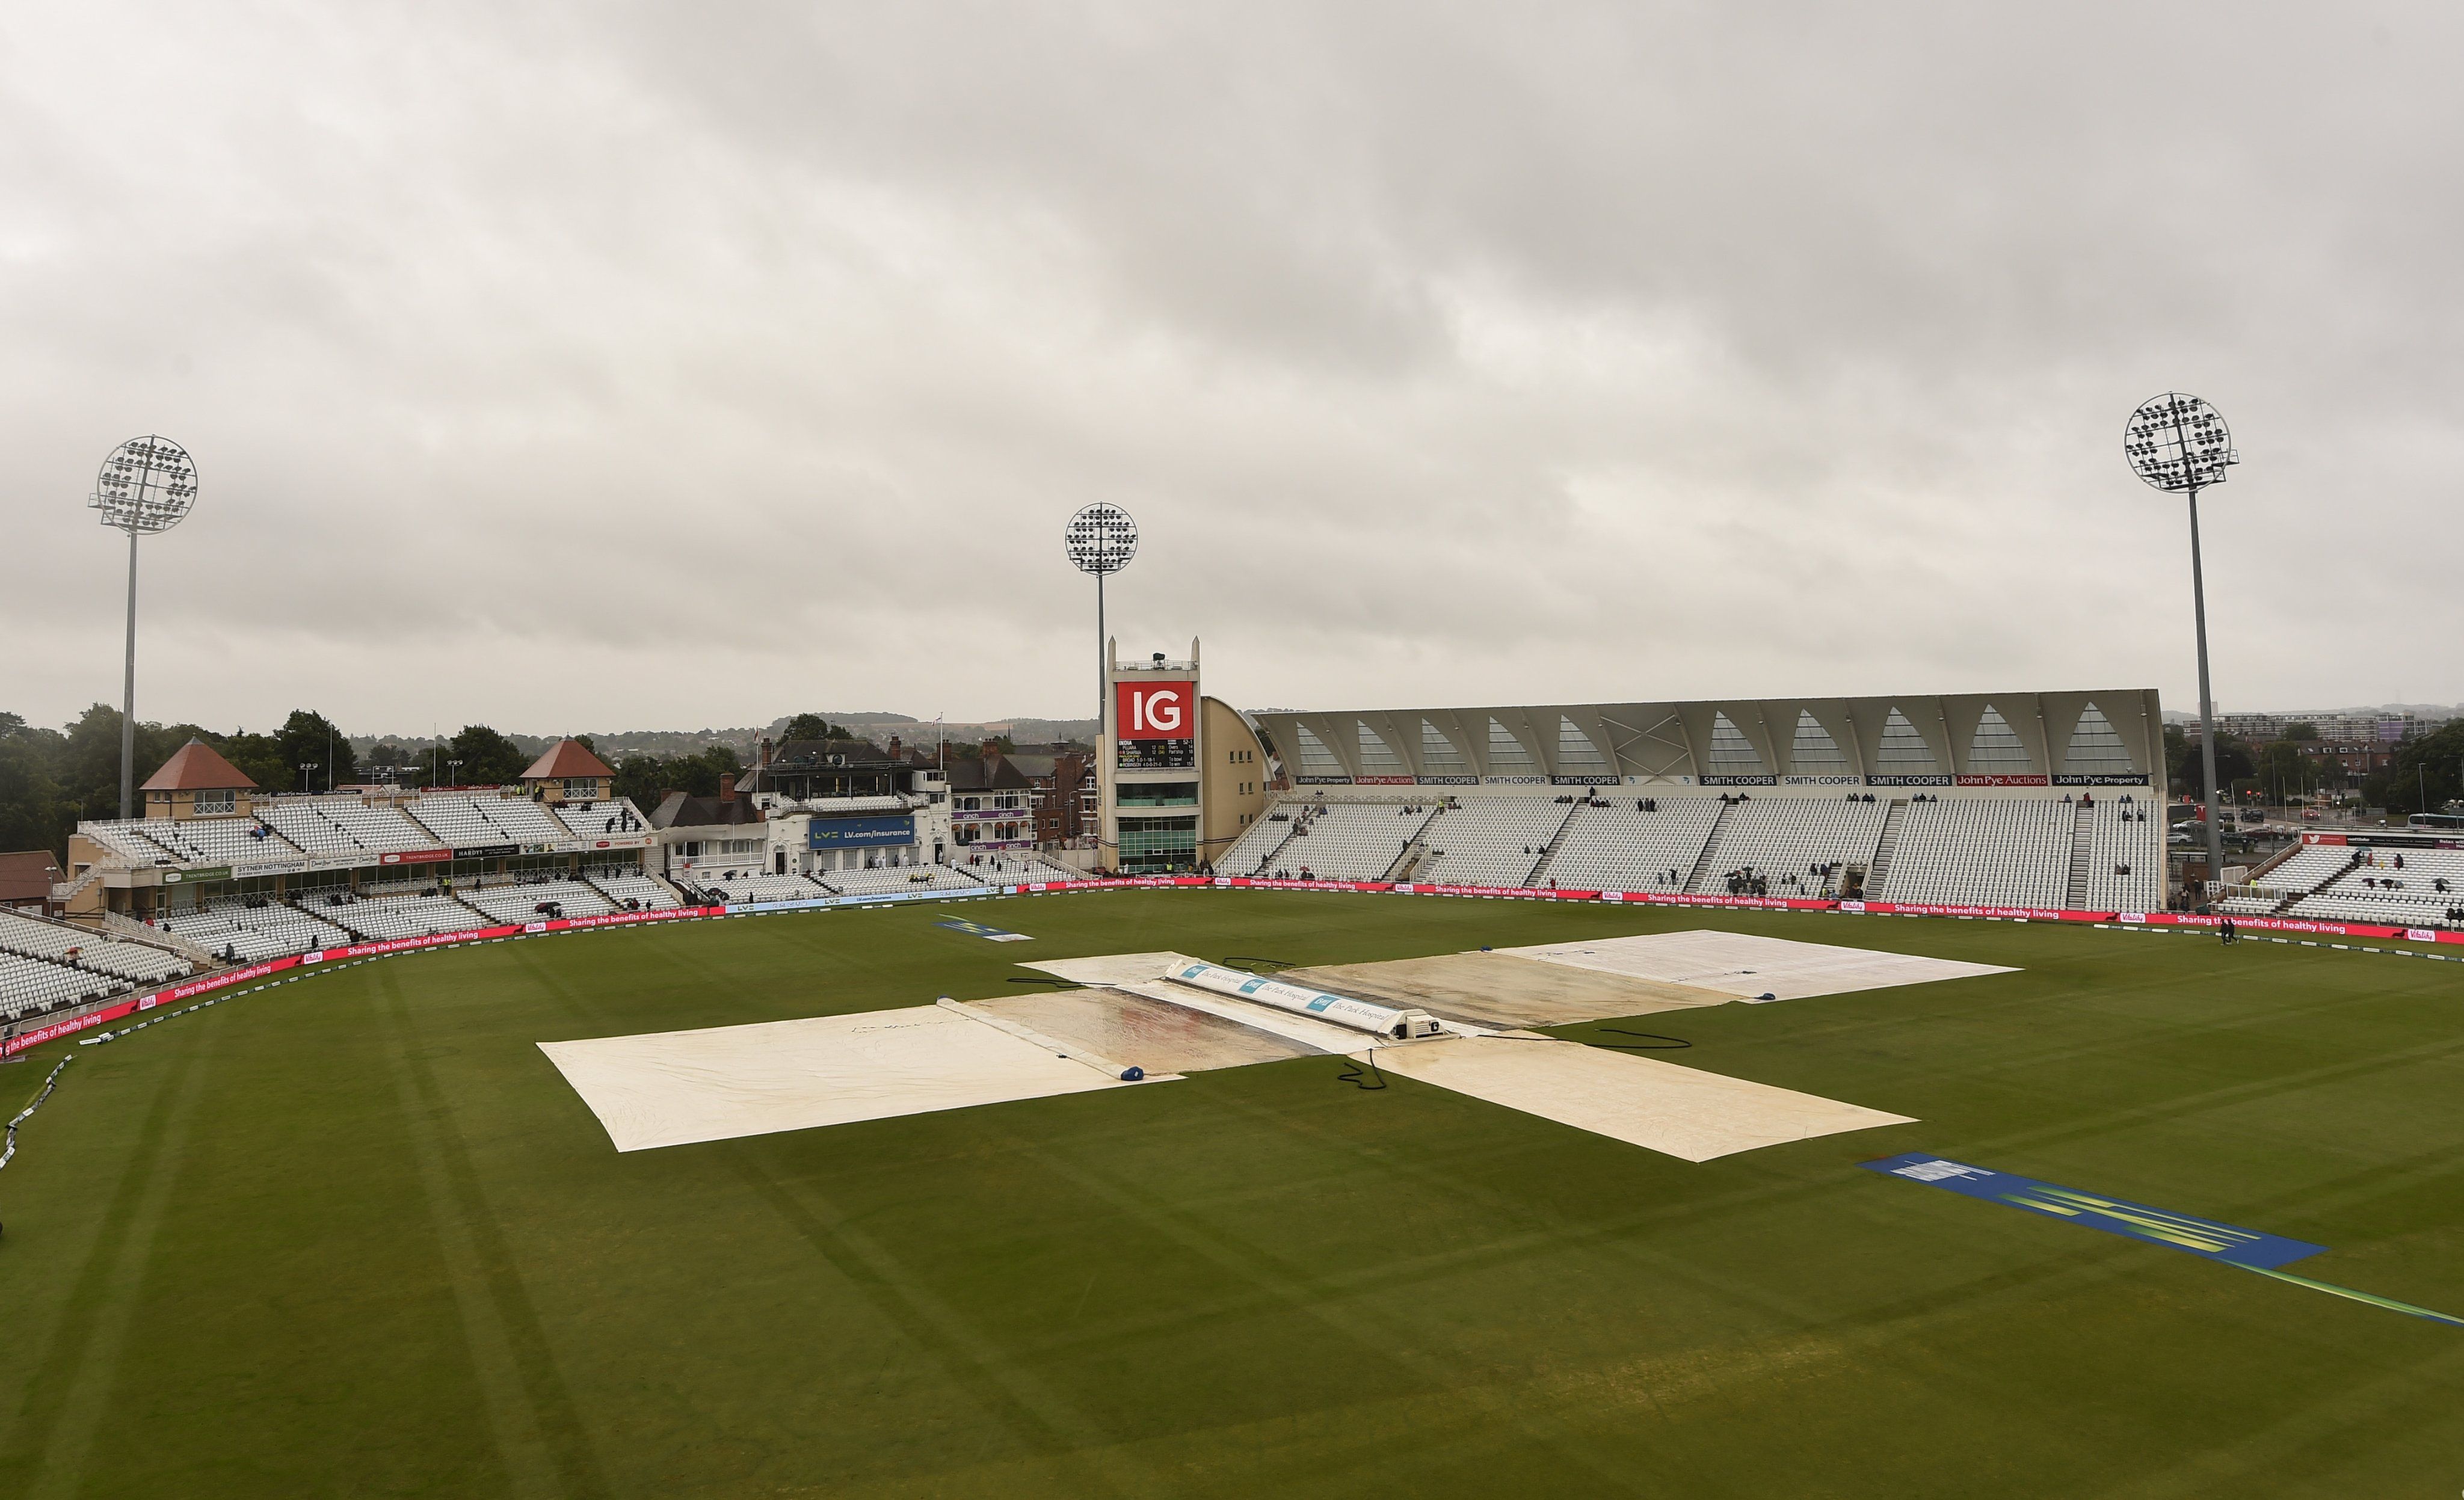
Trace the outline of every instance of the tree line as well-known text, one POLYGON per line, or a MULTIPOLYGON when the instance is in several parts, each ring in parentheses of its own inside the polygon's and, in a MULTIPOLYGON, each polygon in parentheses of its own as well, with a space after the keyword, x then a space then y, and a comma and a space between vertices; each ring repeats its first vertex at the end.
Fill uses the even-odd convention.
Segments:
MULTIPOLYGON (((2321 739, 2314 723, 2289 723, 2280 739, 2255 744, 2224 731, 2215 737, 2219 788, 2231 799, 2250 792, 2271 801, 2336 792, 2356 793, 2366 805, 2383 806, 2395 813, 2433 811, 2464 796, 2464 719, 2431 734, 2397 741, 2389 764, 2356 781, 2314 748, 2321 739)), ((2176 794, 2193 799, 2204 796, 2205 777, 2200 747, 2178 725, 2164 729, 2170 783, 2176 794)))
MULTIPOLYGON (((466 725, 449 739, 424 747, 380 741, 363 758, 326 716, 304 709, 293 711, 273 733, 221 732, 193 723, 136 723, 134 781, 140 784, 192 738, 210 745, 264 791, 319 790, 378 781, 410 786, 507 784, 517 781, 535 758, 490 725, 466 725)), ((0 850, 47 849, 65 862, 68 838, 79 821, 115 818, 119 810, 121 716, 117 708, 97 703, 60 730, 34 725, 13 713, 0 712, 0 850)), ((735 746, 721 743, 690 754, 628 756, 614 764, 614 790, 649 812, 671 791, 712 797, 741 775, 743 760, 735 746)), ((852 740, 851 732, 814 714, 801 714, 786 724, 787 739, 852 740)))

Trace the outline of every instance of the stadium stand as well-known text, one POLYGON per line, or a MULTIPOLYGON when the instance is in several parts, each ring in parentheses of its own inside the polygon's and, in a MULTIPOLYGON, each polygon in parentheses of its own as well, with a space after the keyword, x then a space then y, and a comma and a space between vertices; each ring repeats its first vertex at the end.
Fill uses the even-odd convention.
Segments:
POLYGON ((559 805, 550 809, 552 815, 578 839, 590 840, 645 830, 649 826, 639 809, 627 798, 618 798, 559 805))
POLYGON ((962 872, 986 882, 1011 884, 1083 878, 1083 872, 1071 870, 1023 850, 1006 849, 967 855, 951 862, 962 872))
POLYGON ((2416 927, 2464 926, 2464 851, 2429 849, 2334 849, 2343 857, 2343 872, 2290 906, 2290 915, 2333 920, 2353 920, 2416 927))
POLYGON ((409 815, 446 844, 461 848, 513 844, 536 844, 561 847, 575 837, 539 805, 520 797, 479 796, 467 794, 438 794, 419 798, 408 805, 409 815))
POLYGON ((1291 836, 1295 812, 1288 803, 1273 807, 1243 830, 1217 863, 1218 870, 1226 874, 1247 877, 1264 873, 1271 868, 1277 852, 1291 836))
POLYGON ((1683 890, 1698 865, 1724 805, 1712 797, 1653 798, 1646 811, 1641 798, 1588 801, 1578 804, 1541 875, 1564 889, 1674 892, 1683 890))
POLYGON ((758 871, 725 871, 697 887, 715 900, 723 902, 800 900, 825 897, 835 893, 816 879, 797 874, 774 874, 758 871))
POLYGON ((985 883, 946 866, 928 863, 866 871, 844 870, 822 871, 814 877, 844 894, 873 894, 917 891, 983 891, 985 883))
POLYGON ((466 931, 494 924, 487 916, 449 895, 414 890, 390 893, 366 892, 341 908, 324 908, 334 918, 368 940, 385 940, 466 931))
POLYGON ((355 796, 277 799, 259 805, 259 816, 284 837, 309 853, 319 855, 398 852, 436 848, 439 842, 396 807, 366 805, 355 796))
POLYGON ((649 911, 675 909, 682 904, 672 890, 656 877, 633 872, 620 873, 590 871, 587 876, 589 883, 619 909, 649 911))
POLYGON ((0 1019, 15 1021, 122 993, 133 987, 126 982, 41 959, 0 953, 0 1019))
POLYGON ((1315 879, 1373 881, 1385 877, 1435 816, 1433 803, 1314 801, 1295 808, 1287 841, 1274 857, 1275 869, 1296 875, 1305 871, 1315 879))
POLYGON ((253 905, 241 901, 225 901, 192 911, 168 913, 162 920, 164 927, 174 935, 233 960, 253 960, 345 943, 352 939, 347 930, 297 909, 271 901, 253 905))
MULTIPOLYGON (((1422 833, 1431 854, 1411 871, 1414 883, 1521 887, 1532 874, 1544 853, 1576 809, 1574 798, 1500 797, 1469 800, 1445 805, 1422 833)), ((1279 862, 1288 866, 1296 863, 1287 849, 1279 862)))
POLYGON ((2057 908, 2065 897, 2076 829, 2075 807, 2051 800, 1975 799, 1912 803, 1907 808, 1895 852, 1877 897, 1897 902, 2057 908))
POLYGON ((303 851, 253 818, 151 819, 125 824, 185 863, 244 865, 297 859, 303 851))
POLYGON ((1773 895, 1818 895, 1836 892, 1846 866, 1871 867, 1889 809, 1887 802, 1809 797, 1774 797, 1742 801, 1730 806, 1719 822, 1693 890, 1699 893, 1723 893, 1730 876, 1749 871, 1773 895))
POLYGON ((2166 829, 2161 807, 2138 801, 2124 803, 2117 798, 2079 806, 2077 813, 2086 832, 2086 877, 2082 898, 2085 910, 2141 913, 2163 908, 2166 870, 2163 837, 2166 829))
POLYGON ((554 916, 574 917, 610 915, 620 909, 594 887, 579 881, 560 879, 523 882, 460 890, 456 893, 465 903, 501 923, 529 923, 554 916))
POLYGON ((141 943, 108 938, 78 928, 0 910, 0 951, 63 964, 135 982, 156 982, 188 974, 192 965, 177 955, 141 943))

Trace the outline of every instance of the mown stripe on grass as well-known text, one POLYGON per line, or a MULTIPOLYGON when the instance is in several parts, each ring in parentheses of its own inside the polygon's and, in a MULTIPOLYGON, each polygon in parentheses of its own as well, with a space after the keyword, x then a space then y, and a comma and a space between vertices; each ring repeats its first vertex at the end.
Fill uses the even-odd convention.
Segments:
POLYGON ((388 971, 371 988, 409 1138, 464 1333, 473 1372, 509 1480, 518 1494, 612 1495, 590 1441, 432 1070, 421 1054, 399 982, 388 971))
POLYGON ((0 1473, 12 1467, 31 1470, 23 1492, 28 1498, 77 1493, 94 1443, 102 1425, 167 1203, 178 1177, 219 1026, 198 1027, 169 1061, 68 1303, 70 1311, 27 1381, 25 1400, 15 1420, 0 1437, 0 1473))
POLYGON ((785 1180, 766 1168, 741 1140, 725 1143, 723 1158, 763 1203, 925 1354, 995 1422, 1033 1453, 1060 1461, 1074 1470, 1074 1491, 1127 1495, 1157 1492, 1163 1479, 1127 1455, 1097 1423, 1021 1365, 945 1300, 935 1294, 807 1181, 785 1180))

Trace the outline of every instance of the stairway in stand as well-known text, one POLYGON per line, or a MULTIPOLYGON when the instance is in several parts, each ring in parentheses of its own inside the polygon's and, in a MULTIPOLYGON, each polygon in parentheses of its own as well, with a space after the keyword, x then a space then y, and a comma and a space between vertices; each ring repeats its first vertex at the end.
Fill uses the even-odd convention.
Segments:
POLYGON ((2085 803, 2075 804, 2074 835, 2064 906, 2072 911, 2083 911, 2086 905, 2092 837, 2092 805, 2085 803))
POLYGON ((1868 899, 1884 899, 1884 882, 1901 835, 1909 800, 1896 799, 1890 803, 1875 856, 1863 887, 1863 896, 1868 899))
POLYGON ((1679 889, 1687 892, 1698 892, 1713 862, 1721 843, 1721 835, 1731 810, 1737 804, 1724 803, 1707 833, 1704 847, 1694 866, 1679 889))

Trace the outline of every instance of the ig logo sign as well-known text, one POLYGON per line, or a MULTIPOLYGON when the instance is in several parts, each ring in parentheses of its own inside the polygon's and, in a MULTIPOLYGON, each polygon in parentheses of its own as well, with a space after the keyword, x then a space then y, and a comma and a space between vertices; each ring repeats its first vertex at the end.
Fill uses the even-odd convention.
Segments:
POLYGON ((1194 682, 1116 682, 1116 733, 1123 739, 1183 739, 1193 738, 1194 703, 1194 682))

